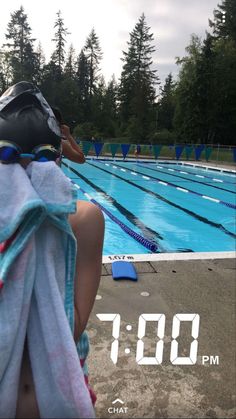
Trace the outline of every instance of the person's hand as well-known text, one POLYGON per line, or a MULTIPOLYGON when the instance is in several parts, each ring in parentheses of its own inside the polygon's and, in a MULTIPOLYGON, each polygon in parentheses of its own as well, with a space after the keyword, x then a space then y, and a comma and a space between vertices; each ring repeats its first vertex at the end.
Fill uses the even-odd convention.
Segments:
POLYGON ((62 135, 65 138, 63 139, 67 139, 69 140, 70 135, 71 137, 70 128, 68 126, 63 124, 63 125, 60 126, 62 135))

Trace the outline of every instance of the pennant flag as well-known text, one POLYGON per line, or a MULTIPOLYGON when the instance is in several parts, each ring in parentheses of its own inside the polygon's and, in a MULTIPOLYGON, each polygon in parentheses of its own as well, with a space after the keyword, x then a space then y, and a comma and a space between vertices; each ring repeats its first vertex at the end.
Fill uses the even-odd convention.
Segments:
POLYGON ((97 157, 99 156, 103 147, 104 143, 96 142, 95 141, 94 146, 95 152, 97 157))
POLYGON ((188 144, 185 148, 185 151, 187 160, 189 160, 190 157, 193 150, 193 147, 189 145, 188 144))
POLYGON ((212 152, 212 147, 207 147, 206 145, 205 151, 205 155, 206 161, 208 161, 212 152))
POLYGON ((127 155, 130 148, 130 144, 121 144, 121 148, 124 159, 125 159, 126 155, 127 155))
POLYGON ((178 161, 183 151, 184 147, 185 146, 180 145, 179 146, 175 146, 175 150, 176 158, 178 161))
POLYGON ((199 146, 195 146, 195 159, 198 160, 199 160, 200 157, 203 150, 205 146, 203 145, 197 145, 199 146))
POLYGON ((87 156, 91 147, 91 143, 87 141, 82 141, 82 150, 85 156, 87 156))
POLYGON ((115 155, 119 146, 119 144, 115 144, 113 143, 111 144, 110 145, 111 152, 113 159, 115 155))
POLYGON ((153 145, 152 149, 153 151, 153 153, 155 157, 155 159, 158 159, 162 146, 163 145, 153 145))
POLYGON ((236 162, 236 148, 233 148, 233 154, 234 162, 236 162))

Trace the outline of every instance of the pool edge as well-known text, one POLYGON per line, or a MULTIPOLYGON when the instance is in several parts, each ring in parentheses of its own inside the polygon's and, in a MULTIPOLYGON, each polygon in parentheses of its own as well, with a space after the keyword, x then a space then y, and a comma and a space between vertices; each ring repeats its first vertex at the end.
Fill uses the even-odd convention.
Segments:
POLYGON ((198 260, 217 259, 236 258, 236 251, 227 251, 225 252, 197 252, 175 253, 170 253, 148 254, 131 254, 123 255, 119 254, 115 255, 109 255, 103 256, 102 261, 103 265, 104 264, 110 263, 117 260, 123 260, 133 262, 137 262, 160 261, 166 261, 189 260, 198 260))

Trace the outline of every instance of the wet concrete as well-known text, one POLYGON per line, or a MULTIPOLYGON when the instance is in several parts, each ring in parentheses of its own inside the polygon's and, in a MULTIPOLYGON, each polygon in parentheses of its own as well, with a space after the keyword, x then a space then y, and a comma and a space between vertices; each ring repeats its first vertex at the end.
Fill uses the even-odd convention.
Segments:
MULTIPOLYGON (((103 265, 103 273, 96 302, 88 325, 91 347, 89 361, 90 382, 97 395, 96 414, 98 418, 236 418, 236 378, 235 355, 236 342, 235 321, 235 276, 236 270, 235 259, 210 260, 147 262, 136 262, 135 266, 138 273, 138 282, 124 281, 114 281, 111 275, 111 264, 103 265), (200 315, 200 325, 198 341, 197 362, 191 365, 174 365, 170 360, 172 325, 173 316, 179 313, 195 313, 200 315), (140 314, 165 314, 165 325, 163 359, 161 365, 139 365, 136 361, 137 332, 140 314), (96 313, 119 313, 121 318, 118 359, 115 365, 110 358, 112 339, 112 322, 99 320, 96 313), (209 356, 208 362, 203 362, 203 356, 209 356), (118 398, 123 402, 112 403, 118 398), (126 329, 127 325, 132 326, 131 330, 126 329), (131 353, 126 353, 125 349, 129 349, 131 353)), ((144 357, 150 357, 149 361, 155 357, 157 339, 157 322, 148 320, 144 339, 144 357)), ((191 336, 191 321, 181 322, 178 352, 178 356, 189 357, 190 345, 193 340, 191 336)))

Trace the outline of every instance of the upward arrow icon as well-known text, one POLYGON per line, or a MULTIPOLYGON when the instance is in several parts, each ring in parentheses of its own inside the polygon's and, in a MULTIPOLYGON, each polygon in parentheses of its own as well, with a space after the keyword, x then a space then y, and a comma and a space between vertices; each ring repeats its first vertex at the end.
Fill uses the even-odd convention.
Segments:
POLYGON ((124 402, 120 399, 118 398, 111 403, 114 404, 115 404, 119 402, 120 404, 124 404, 124 402))

